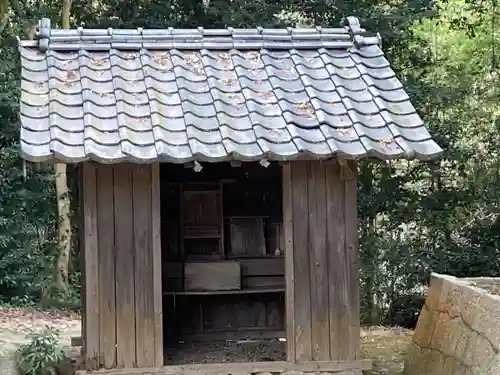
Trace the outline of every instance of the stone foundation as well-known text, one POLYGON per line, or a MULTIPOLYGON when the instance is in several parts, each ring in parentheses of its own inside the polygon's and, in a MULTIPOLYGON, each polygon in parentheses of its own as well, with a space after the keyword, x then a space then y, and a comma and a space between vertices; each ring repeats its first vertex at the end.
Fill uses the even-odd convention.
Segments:
POLYGON ((421 312, 413 338, 409 348, 405 368, 405 375, 500 375, 500 294, 500 278, 459 279, 448 275, 432 274, 430 286, 425 304, 421 312))

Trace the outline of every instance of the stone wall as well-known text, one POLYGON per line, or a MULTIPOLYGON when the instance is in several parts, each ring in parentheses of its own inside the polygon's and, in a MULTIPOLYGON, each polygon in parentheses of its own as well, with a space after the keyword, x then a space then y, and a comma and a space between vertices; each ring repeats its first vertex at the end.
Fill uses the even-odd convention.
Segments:
POLYGON ((421 312, 413 338, 409 348, 405 368, 405 374, 410 375, 500 375, 500 295, 500 279, 461 279, 446 275, 432 274, 426 302, 421 312))

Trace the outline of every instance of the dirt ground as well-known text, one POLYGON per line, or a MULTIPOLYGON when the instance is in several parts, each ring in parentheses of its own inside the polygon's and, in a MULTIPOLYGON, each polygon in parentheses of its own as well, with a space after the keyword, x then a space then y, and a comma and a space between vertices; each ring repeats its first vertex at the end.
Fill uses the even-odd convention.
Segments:
POLYGON ((363 358, 371 358, 373 361, 373 371, 366 371, 366 375, 399 375, 403 373, 404 367, 404 358, 412 337, 413 331, 397 327, 362 327, 361 344, 362 354, 363 358))
MULTIPOLYGON (((11 355, 19 345, 25 342, 25 333, 27 328, 43 329, 44 326, 50 326, 58 329, 61 334, 61 344, 67 348, 70 357, 78 356, 79 348, 70 348, 70 337, 80 335, 81 322, 78 316, 60 313, 36 312, 20 309, 10 309, 0 308, 0 375, 12 375, 11 355)), ((267 343, 259 342, 224 342, 208 346, 204 345, 201 351, 199 345, 191 344, 183 344, 178 347, 183 352, 173 350, 167 351, 168 358, 178 363, 201 363, 239 361, 257 361, 280 360, 285 359, 285 341, 273 340, 267 343)), ((405 330, 400 328, 376 327, 362 327, 362 357, 373 359, 374 369, 366 375, 397 375, 402 373, 405 351, 411 339, 412 331, 405 330)))
MULTIPOLYGON (((169 361, 176 364, 203 363, 244 362, 253 361, 277 361, 286 359, 286 342, 278 340, 258 341, 250 341, 207 343, 179 343, 175 349, 168 349, 166 353, 169 361)), ((377 327, 362 327, 362 354, 364 358, 371 358, 373 362, 373 371, 367 371, 365 375, 393 375, 402 374, 404 358, 408 344, 410 343, 413 332, 399 328, 377 327)))
POLYGON ((201 343, 178 343, 175 348, 166 349, 167 359, 170 363, 175 364, 210 363, 243 362, 272 361, 277 361, 286 360, 286 342, 273 339, 274 340, 251 341, 253 340, 244 341, 201 343))

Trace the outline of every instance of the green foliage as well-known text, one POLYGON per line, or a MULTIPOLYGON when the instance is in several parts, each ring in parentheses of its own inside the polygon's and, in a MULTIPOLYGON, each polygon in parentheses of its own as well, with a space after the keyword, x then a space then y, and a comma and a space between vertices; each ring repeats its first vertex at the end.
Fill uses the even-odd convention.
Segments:
POLYGON ((0 185, 0 301, 23 304, 39 300, 43 289, 51 278, 50 268, 53 261, 53 228, 55 217, 55 205, 52 178, 48 173, 35 174, 27 172, 25 177, 23 171, 23 166, 18 153, 19 122, 17 113, 19 106, 19 60, 14 39, 8 36, 0 40, 0 57, 3 61, 0 65, 0 112, 1 129, 0 134, 0 185))
POLYGON ((412 33, 405 48, 390 48, 390 57, 412 96, 412 100, 445 152, 441 161, 428 164, 397 162, 389 173, 389 166, 363 166, 360 180, 362 272, 363 276, 363 310, 368 321, 395 315, 387 308, 411 293, 421 293, 431 271, 447 273, 457 276, 491 276, 500 274, 499 251, 499 163, 498 145, 499 141, 498 70, 494 51, 500 40, 495 38, 491 26, 500 19, 492 4, 486 4, 488 17, 484 17, 485 11, 478 11, 479 5, 460 0, 436 1, 436 16, 414 22, 411 27, 412 33))
POLYGON ((47 327, 41 331, 31 331, 28 335, 29 342, 20 346, 16 353, 16 363, 21 375, 54 375, 58 374, 60 368, 68 359, 64 351, 59 343, 59 332, 52 327, 47 327))
POLYGON ((15 305, 35 305, 44 300, 53 299, 49 292, 52 290, 56 250, 55 245, 55 231, 57 218, 53 174, 50 170, 35 171, 23 164, 19 156, 19 120, 18 116, 20 87, 19 79, 20 73, 20 65, 15 34, 23 35, 27 21, 12 16, 10 25, 4 29, 0 39, 0 204, 0 303, 15 305))

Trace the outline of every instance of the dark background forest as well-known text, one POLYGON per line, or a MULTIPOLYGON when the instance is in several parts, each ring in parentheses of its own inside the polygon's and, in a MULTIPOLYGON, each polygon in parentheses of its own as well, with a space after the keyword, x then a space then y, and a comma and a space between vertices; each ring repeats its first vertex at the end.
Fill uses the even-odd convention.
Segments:
MULTIPOLYGON (((364 28, 381 34, 385 53, 411 96, 414 104, 438 143, 446 151, 440 160, 428 163, 412 161, 385 162, 365 161, 359 164, 359 231, 360 235, 362 316, 364 322, 372 324, 411 324, 422 303, 422 297, 431 271, 459 276, 500 276, 500 106, 499 95, 500 13, 495 0, 359 0, 354 1, 316 0, 74 0, 71 6, 71 26, 93 28, 235 27, 325 26, 336 27, 350 14, 359 17, 364 28)), ((58 218, 53 169, 27 167, 19 157, 19 122, 20 66, 16 37, 27 38, 40 17, 50 17, 54 27, 61 26, 62 0, 1 0, 0 9, 0 114, 0 304, 19 306, 68 307, 79 309, 79 260, 76 234, 73 240, 66 285, 61 289, 56 276, 59 249, 57 232, 58 218)), ((71 214, 78 214, 75 166, 68 166, 68 179, 73 205, 71 214)))

